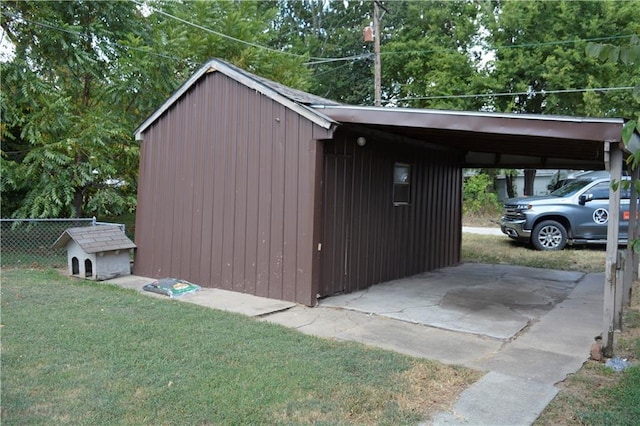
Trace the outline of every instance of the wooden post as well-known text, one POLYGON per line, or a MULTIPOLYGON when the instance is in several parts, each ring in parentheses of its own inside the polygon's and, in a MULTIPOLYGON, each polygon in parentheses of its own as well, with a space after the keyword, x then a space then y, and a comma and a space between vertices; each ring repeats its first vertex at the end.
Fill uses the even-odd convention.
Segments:
POLYGON ((619 250, 617 253, 617 261, 615 283, 616 281, 614 308, 614 330, 621 331, 623 327, 622 325, 623 303, 624 274, 626 255, 626 250, 619 250))
POLYGON ((605 278, 604 292, 603 327, 603 352, 605 356, 610 357, 613 355, 613 345, 615 325, 616 319, 619 315, 616 311, 616 294, 617 286, 618 252, 619 221, 620 213, 620 190, 619 185, 622 172, 622 153, 619 142, 605 142, 605 158, 611 177, 611 182, 617 182, 618 186, 615 191, 610 187, 609 207, 607 235, 605 278))
POLYGON ((631 187, 629 205, 629 215, 628 242, 625 259, 624 277, 623 286, 623 298, 622 300, 623 306, 630 306, 631 298, 632 284, 638 277, 638 257, 632 248, 632 241, 638 238, 638 222, 637 218, 638 214, 638 195, 635 187, 635 183, 638 179, 640 174, 640 168, 637 167, 632 170, 631 179, 631 187))

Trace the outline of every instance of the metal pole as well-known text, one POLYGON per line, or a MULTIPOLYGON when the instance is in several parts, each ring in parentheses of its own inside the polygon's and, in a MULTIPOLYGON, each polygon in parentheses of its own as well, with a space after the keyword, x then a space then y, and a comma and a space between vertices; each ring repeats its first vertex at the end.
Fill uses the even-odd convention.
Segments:
POLYGON ((378 1, 374 0, 374 70, 375 96, 375 106, 381 106, 381 71, 380 48, 380 23, 379 8, 378 1))

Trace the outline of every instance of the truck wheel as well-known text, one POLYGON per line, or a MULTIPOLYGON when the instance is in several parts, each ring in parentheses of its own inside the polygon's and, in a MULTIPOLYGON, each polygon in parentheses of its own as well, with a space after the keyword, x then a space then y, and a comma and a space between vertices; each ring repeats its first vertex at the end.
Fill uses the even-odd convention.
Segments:
POLYGON ((564 226, 559 222, 552 220, 546 220, 535 225, 532 231, 531 241, 534 247, 539 250, 562 250, 565 246, 567 242, 567 232, 564 226))

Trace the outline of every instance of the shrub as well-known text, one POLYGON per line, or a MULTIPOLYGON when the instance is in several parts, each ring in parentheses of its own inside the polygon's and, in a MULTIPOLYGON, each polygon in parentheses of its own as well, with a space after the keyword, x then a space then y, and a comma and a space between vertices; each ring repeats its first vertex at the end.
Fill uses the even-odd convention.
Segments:
POLYGON ((465 179, 463 187, 463 212, 465 215, 478 216, 485 216, 498 215, 501 209, 501 207, 494 189, 491 177, 483 173, 479 173, 465 179))

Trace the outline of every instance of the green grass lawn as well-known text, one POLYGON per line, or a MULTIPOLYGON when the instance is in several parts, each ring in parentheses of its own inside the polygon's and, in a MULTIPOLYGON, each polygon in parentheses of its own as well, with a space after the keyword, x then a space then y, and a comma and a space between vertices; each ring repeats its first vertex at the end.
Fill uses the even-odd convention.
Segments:
POLYGON ((541 268, 574 271, 589 273, 594 272, 603 272, 605 268, 606 253, 604 245, 567 247, 560 251, 539 251, 532 248, 532 246, 514 241, 506 236, 482 235, 463 233, 461 253, 463 262, 469 262, 493 264, 506 264, 541 268))
POLYGON ((337 342, 308 336, 284 327, 256 321, 246 317, 167 299, 160 299, 106 284, 68 278, 53 270, 16 269, 2 272, 2 424, 121 424, 125 425, 160 424, 416 424, 455 399, 455 395, 479 377, 478 373, 347 342, 337 342))

